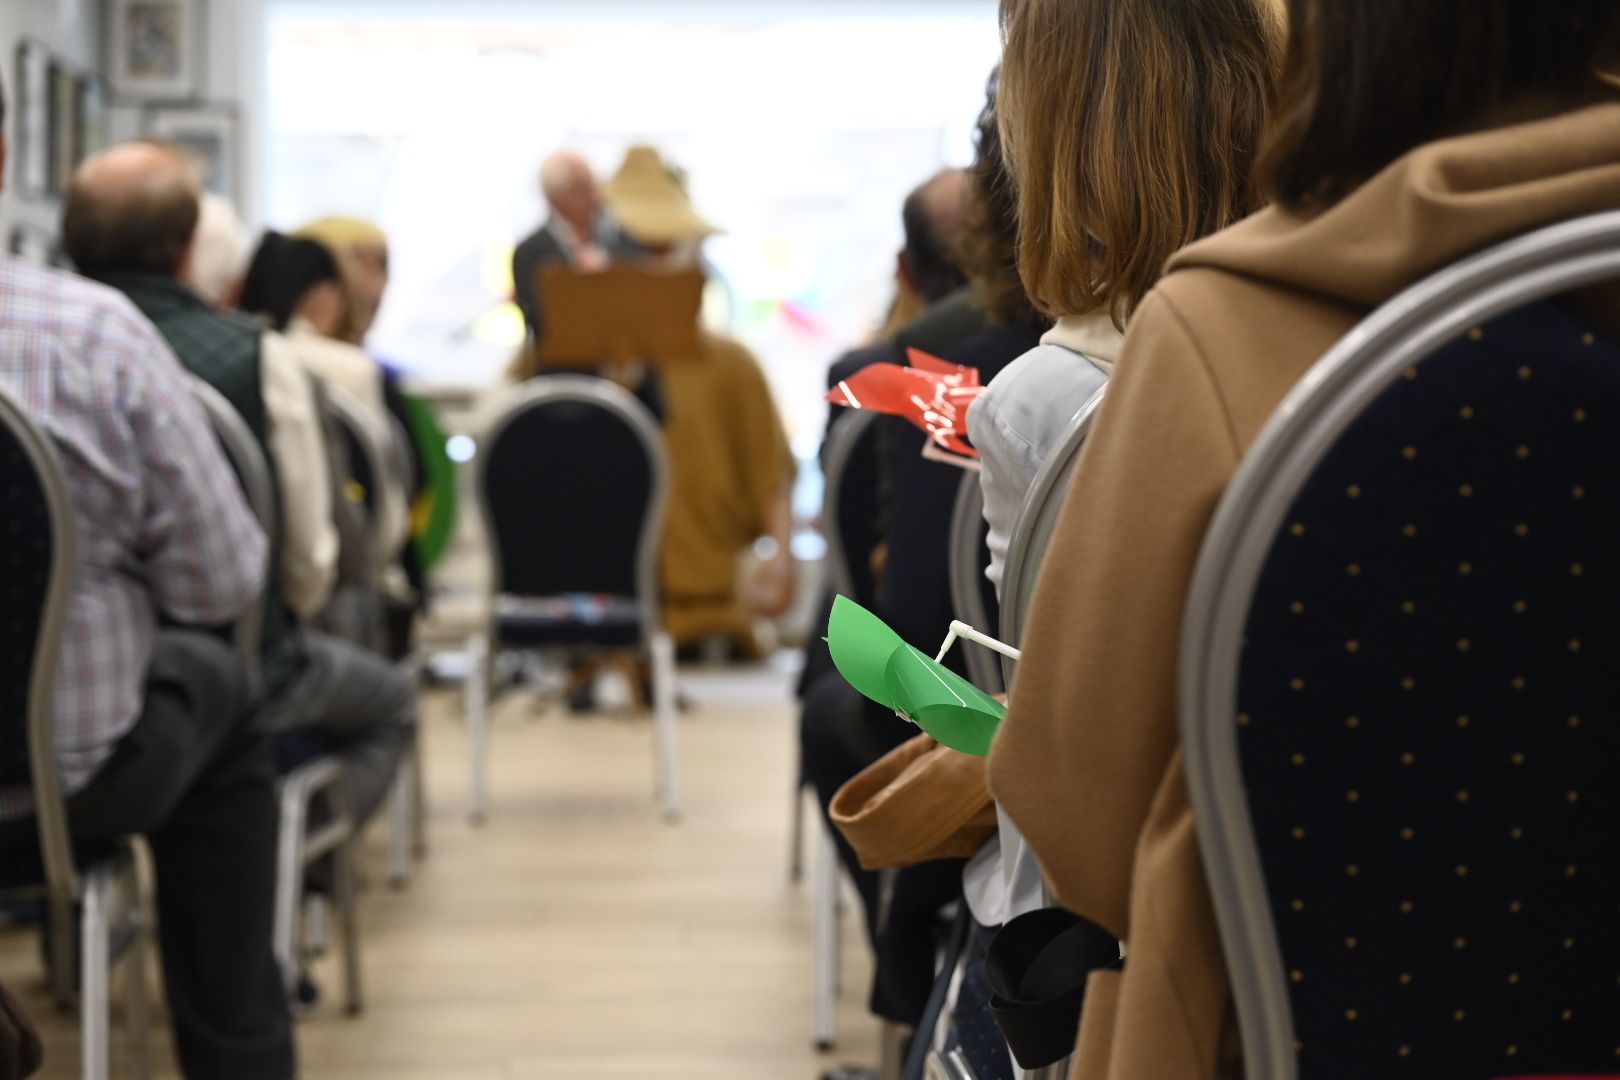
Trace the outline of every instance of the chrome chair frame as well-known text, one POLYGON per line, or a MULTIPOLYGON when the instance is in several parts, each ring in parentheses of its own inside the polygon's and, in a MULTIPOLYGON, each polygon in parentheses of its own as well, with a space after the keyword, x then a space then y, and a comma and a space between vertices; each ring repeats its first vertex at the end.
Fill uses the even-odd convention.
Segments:
MULTIPOLYGON (((984 601, 981 558, 984 504, 980 473, 976 470, 966 470, 959 486, 952 513, 949 537, 949 585, 955 618, 987 634, 994 633, 988 608, 984 601)), ((977 643, 964 642, 969 676, 973 683, 988 693, 997 694, 1005 689, 999 657, 977 643)))
MULTIPOLYGON (((1019 645, 1025 628, 1041 564, 1065 502, 1081 452, 1106 395, 1106 383, 1087 400, 1070 421, 1055 453, 1043 463, 1015 519, 1003 568, 1001 595, 1001 637, 1008 644, 1019 645)), ((1067 1075, 1069 1061, 1065 1060, 1024 1074, 1026 1080, 1058 1080, 1067 1075)), ((1017 661, 1003 655, 1001 662, 1006 687, 1012 687, 1017 661)), ((1017 833, 1007 820, 1003 822, 1003 844, 1008 844, 1017 833)), ((945 1063, 958 1070, 967 1068, 965 1062, 945 1063)), ((1043 887, 1042 894, 1048 905, 1053 900, 1043 887)))
MULTIPOLYGON (((839 977, 838 962, 840 948, 839 901, 840 875, 836 844, 828 826, 821 827, 816 838, 813 894, 814 992, 812 1030, 814 1046, 825 1053, 837 1044, 836 1003, 839 977)), ((834 592, 852 597, 856 591, 848 552, 844 549, 840 505, 844 475, 855 448, 877 422, 880 414, 869 410, 851 409, 832 429, 823 451, 824 491, 822 529, 827 545, 827 566, 834 592)), ((802 879, 803 842, 806 792, 801 769, 795 769, 790 834, 790 880, 802 879)))
POLYGON ((121 838, 114 853, 80 872, 73 856, 66 806, 58 778, 53 715, 54 682, 60 660, 76 564, 78 520, 56 450, 17 400, 0 388, 0 424, 14 434, 41 483, 52 531, 51 565, 44 609, 36 633, 36 649, 29 677, 27 729, 32 794, 45 881, 40 885, 0 890, 0 896, 43 901, 49 913, 47 939, 52 997, 64 1011, 72 1004, 75 922, 80 941, 81 1076, 86 1080, 106 1080, 110 1073, 110 976, 113 963, 124 961, 125 1018, 134 1046, 132 1073, 143 1080, 150 1074, 150 1011, 147 998, 147 956, 155 923, 151 884, 133 838, 121 838), (116 901, 121 885, 128 891, 121 915, 116 901))
MULTIPOLYGON (((649 498, 637 547, 635 578, 643 647, 652 661, 655 750, 655 790, 664 820, 674 824, 680 816, 675 693, 675 647, 663 625, 659 584, 659 562, 670 487, 668 456, 658 422, 632 394, 606 379, 573 375, 544 375, 506 392, 499 409, 478 443, 485 448, 493 446, 517 417, 537 407, 559 403, 576 403, 603 409, 630 428, 648 456, 649 498)), ((479 495, 480 512, 491 554, 492 572, 486 602, 488 625, 468 637, 469 673, 466 691, 466 708, 470 747, 470 818, 475 825, 488 819, 488 770, 489 709, 494 665, 495 609, 503 594, 499 575, 502 564, 498 535, 485 493, 488 451, 479 453, 475 467, 475 489, 479 495)))
MULTIPOLYGON (((324 395, 328 409, 339 430, 347 434, 365 458, 365 467, 377 488, 373 510, 364 518, 364 599, 360 630, 361 643, 375 649, 382 645, 382 601, 386 568, 377 529, 406 489, 406 478, 411 474, 409 436, 397 419, 390 414, 384 444, 360 402, 337 387, 327 387, 324 395)), ((413 860, 426 854, 425 788, 419 730, 400 763, 388 799, 388 879, 395 888, 408 886, 413 860)), ((401 669, 414 683, 418 669, 413 657, 401 662, 401 669)))
MULTIPOLYGON (((347 1009, 353 1015, 362 1009, 355 867, 357 839, 341 768, 335 757, 325 755, 302 765, 281 778, 277 786, 278 824, 276 889, 272 945, 289 999, 295 999, 299 975, 298 934, 305 870, 315 860, 331 854, 333 859, 335 900, 344 933, 347 1009), (323 793, 327 795, 331 819, 315 833, 307 831, 311 805, 323 793)), ((235 470, 248 503, 262 528, 271 533, 278 529, 270 471, 255 437, 235 409, 211 385, 192 377, 192 391, 204 409, 235 470)), ((238 620, 233 637, 242 659, 257 680, 259 665, 259 634, 266 597, 262 597, 238 620)))
MULTIPOLYGON (((1055 453, 1044 462, 1016 516, 1004 562, 1001 591, 1001 640, 1016 647, 1022 639, 1041 564, 1069 489, 1084 444, 1106 395, 1106 383, 1089 398, 1070 421, 1055 453)), ((1017 661, 1004 657, 1002 661, 1005 684, 1010 688, 1017 661)))
POLYGON ((1202 852, 1234 993, 1249 1080, 1294 1080, 1297 1064, 1287 981, 1241 778, 1236 718, 1242 641, 1251 601, 1275 536, 1294 498, 1346 429, 1402 372, 1468 330, 1513 308, 1620 276, 1620 211, 1549 226, 1479 253, 1416 283, 1365 318, 1315 364, 1278 407, 1238 468, 1212 519, 1195 569, 1182 633, 1178 701, 1186 773, 1202 852))

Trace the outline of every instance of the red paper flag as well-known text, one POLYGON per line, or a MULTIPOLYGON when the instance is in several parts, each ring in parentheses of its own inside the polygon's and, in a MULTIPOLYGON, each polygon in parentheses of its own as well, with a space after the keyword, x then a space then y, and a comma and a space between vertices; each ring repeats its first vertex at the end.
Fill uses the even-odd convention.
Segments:
POLYGON ((978 369, 949 363, 920 350, 910 349, 908 354, 912 367, 882 363, 869 365, 840 383, 826 398, 829 402, 903 417, 925 432, 937 445, 964 457, 976 457, 978 452, 964 440, 968 410, 983 390, 978 369))

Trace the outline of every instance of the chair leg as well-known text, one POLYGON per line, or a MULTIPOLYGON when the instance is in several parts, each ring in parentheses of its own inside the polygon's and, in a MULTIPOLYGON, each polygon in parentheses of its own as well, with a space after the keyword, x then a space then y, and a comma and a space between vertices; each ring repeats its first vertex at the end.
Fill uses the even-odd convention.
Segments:
POLYGON ((489 637, 483 634, 474 634, 469 638, 467 646, 469 665, 465 696, 469 742, 470 775, 469 780, 471 824, 481 825, 487 820, 488 802, 488 765, 487 758, 490 650, 489 637))
POLYGON ((109 910, 113 880, 107 867, 97 867, 85 879, 80 927, 81 941, 81 1009, 82 1075, 85 1080, 107 1080, 110 1072, 110 1002, 109 985, 110 963, 110 923, 109 910))
POLYGON ((151 1014, 148 993, 147 955, 153 935, 152 913, 145 904, 141 883, 135 879, 129 901, 134 910, 130 918, 133 925, 133 934, 127 945, 122 965, 126 1016, 125 1020, 131 1051, 131 1074, 135 1080, 148 1080, 151 1072, 151 1014))
POLYGON ((824 1053, 833 1049, 836 1039, 836 1005, 839 971, 839 865, 836 845, 830 832, 824 827, 818 841, 813 906, 814 952, 815 956, 813 1037, 816 1048, 824 1053))
POLYGON ((299 973, 297 943, 297 929, 303 889, 304 853, 306 809, 299 792, 283 788, 279 798, 280 806, 278 831, 276 889, 273 929, 273 952, 281 971, 284 988, 290 1001, 296 998, 299 973))
POLYGON ((679 819, 681 811, 678 785, 677 734, 675 695, 675 653, 673 640, 666 632, 654 633, 651 643, 655 706, 655 733, 657 768, 657 791, 664 819, 672 823, 679 819))
POLYGON ((357 838, 353 833, 334 853, 334 876, 335 898, 338 916, 342 923, 345 975, 346 1010, 351 1015, 359 1015, 363 1009, 363 1000, 359 948, 359 930, 357 906, 356 857, 357 838))
POLYGON ((412 791, 411 810, 411 844, 413 856, 418 859, 425 858, 428 848, 426 817, 426 798, 425 773, 419 735, 418 740, 410 759, 410 779, 412 791))
POLYGON ((74 1006, 75 946, 75 928, 80 915, 70 898, 53 898, 50 904, 50 914, 47 936, 52 1000, 58 1010, 67 1014, 74 1006))
POLYGON ((412 746, 396 772, 389 798, 388 810, 389 826, 389 863, 388 880, 395 889, 404 889, 410 883, 412 837, 416 788, 414 777, 417 750, 412 746))
POLYGON ((797 884, 802 882, 804 870, 803 845, 805 813, 806 785, 803 773, 802 749, 798 755, 799 760, 794 772, 792 805, 790 816, 790 843, 788 876, 790 883, 797 884))

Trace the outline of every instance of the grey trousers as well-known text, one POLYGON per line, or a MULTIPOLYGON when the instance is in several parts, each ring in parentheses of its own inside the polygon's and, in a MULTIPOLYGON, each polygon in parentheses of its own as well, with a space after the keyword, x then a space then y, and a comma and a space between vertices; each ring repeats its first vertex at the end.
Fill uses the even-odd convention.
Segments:
POLYGON ((306 663, 298 677, 262 707, 262 722, 273 736, 309 735, 340 759, 346 776, 357 824, 366 822, 384 801, 404 752, 411 745, 418 720, 416 696, 406 676, 385 658, 367 649, 317 631, 305 629, 300 632, 306 663))

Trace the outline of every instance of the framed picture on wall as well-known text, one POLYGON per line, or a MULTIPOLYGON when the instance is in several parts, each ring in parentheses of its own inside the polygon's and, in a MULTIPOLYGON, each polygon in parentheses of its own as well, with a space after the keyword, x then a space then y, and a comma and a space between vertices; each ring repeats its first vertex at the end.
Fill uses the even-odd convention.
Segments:
POLYGON ((56 61, 50 67, 50 168, 51 188, 58 192, 64 189, 80 159, 80 128, 81 114, 80 95, 83 81, 75 73, 56 61))
POLYGON ((196 96, 200 83, 202 0, 108 0, 107 51, 112 87, 117 94, 138 99, 188 99, 196 96))
POLYGON ((26 197, 41 198, 49 195, 51 176, 51 111, 52 65, 50 53, 42 43, 25 38, 17 45, 15 66, 17 86, 16 151, 16 177, 20 193, 26 197))
POLYGON ((62 267, 64 260, 56 236, 51 231, 29 223, 19 223, 12 229, 8 241, 8 250, 10 254, 40 265, 62 267))
POLYGON ((79 117, 77 122, 79 141, 78 157, 80 161, 100 152, 110 145, 107 86, 103 79, 91 73, 82 80, 78 96, 79 117))
POLYGON ((189 106, 151 106, 143 113, 142 132, 147 136, 177 144, 192 154, 197 161, 206 191, 238 201, 239 163, 238 112, 235 105, 226 102, 189 106))

